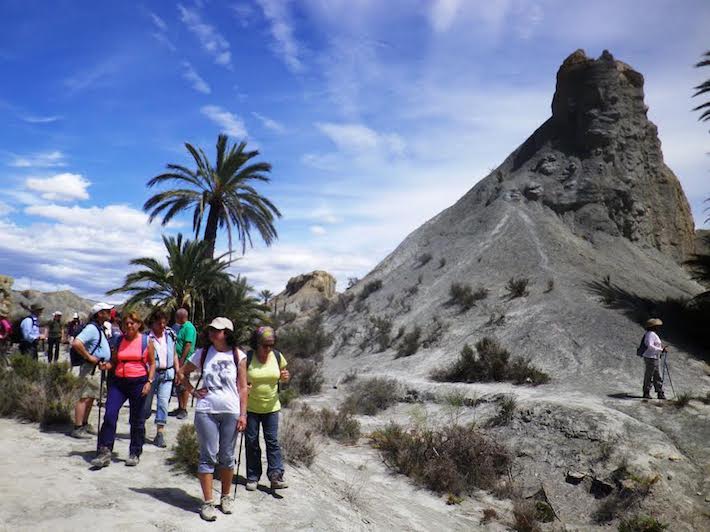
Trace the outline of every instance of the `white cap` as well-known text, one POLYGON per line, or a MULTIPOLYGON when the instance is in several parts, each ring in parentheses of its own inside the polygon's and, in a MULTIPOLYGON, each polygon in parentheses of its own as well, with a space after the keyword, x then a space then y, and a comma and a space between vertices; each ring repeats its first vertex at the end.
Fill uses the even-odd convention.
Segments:
POLYGON ((218 317, 214 319, 211 322, 208 327, 218 330, 228 329, 228 330, 232 331, 234 330, 232 321, 227 318, 223 317, 218 317))
POLYGON ((111 310, 114 306, 107 303, 100 302, 93 305, 90 311, 90 316, 94 316, 96 314, 100 311, 105 310, 111 310))
POLYGON ((53 316, 62 316, 62 312, 60 311, 55 311, 53 314, 53 316))
POLYGON ((79 319, 79 314, 76 312, 74 312, 72 318, 75 319, 79 319))

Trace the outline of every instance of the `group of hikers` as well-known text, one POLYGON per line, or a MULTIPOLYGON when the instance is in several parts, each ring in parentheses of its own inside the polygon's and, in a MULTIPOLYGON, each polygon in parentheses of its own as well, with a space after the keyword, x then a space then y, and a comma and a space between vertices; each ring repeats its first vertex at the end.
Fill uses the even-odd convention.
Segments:
MULTIPOLYGON (((246 353, 238 344, 232 321, 225 317, 217 317, 206 327, 204 345, 199 349, 197 331, 184 307, 176 310, 174 327, 168 327, 168 316, 161 310, 151 313, 146 325, 138 313, 132 311, 119 316, 111 304, 98 303, 91 307, 87 324, 67 327, 72 365, 79 366, 80 388, 74 414, 74 427, 70 434, 73 438, 88 439, 97 437, 97 453, 91 464, 93 468, 100 469, 111 465, 120 408, 129 401, 130 444, 125 465, 134 467, 139 464, 146 437, 145 422, 152 415, 153 397, 157 398, 153 444, 165 448, 165 428, 169 416, 185 419, 190 398, 194 397, 194 423, 199 443, 198 475, 204 499, 199 516, 213 522, 217 517, 217 506, 225 515, 233 512, 233 499, 230 494, 233 481, 237 438, 241 432, 245 443, 246 465, 246 490, 255 491, 262 474, 262 455, 258 434, 263 431, 268 466, 266 473, 272 490, 287 488, 278 437, 279 410, 279 383, 289 381, 286 358, 275 349, 276 334, 273 328, 265 326, 255 329, 246 353), (105 414, 98 432, 88 423, 94 402, 100 399, 105 395, 105 414), (213 479, 216 474, 221 485, 221 496, 218 506, 213 499, 213 479), (174 391, 178 399, 178 408, 168 413, 168 405, 174 391), (194 386, 190 377, 194 371, 201 375, 194 386)), ((36 359, 41 305, 32 305, 29 316, 20 322, 23 333, 22 353, 36 359)), ((48 338, 53 348, 56 335, 50 326, 48 338)), ((55 313, 51 323, 61 321, 61 313, 55 313)), ((47 358, 50 363, 56 358, 53 354, 47 358)))

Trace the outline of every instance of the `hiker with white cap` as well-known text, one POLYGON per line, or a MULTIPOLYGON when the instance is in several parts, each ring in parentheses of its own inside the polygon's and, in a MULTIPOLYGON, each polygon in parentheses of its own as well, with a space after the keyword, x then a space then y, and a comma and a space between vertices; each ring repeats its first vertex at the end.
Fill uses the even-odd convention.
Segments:
POLYGON ((648 319, 645 325, 646 330, 639 350, 640 356, 644 358, 645 368, 643 386, 643 399, 651 399, 650 392, 652 384, 659 399, 666 399, 663 389, 663 380, 660 373, 660 359, 663 354, 667 352, 667 347, 661 342, 658 332, 663 323, 660 319, 656 318, 648 319))
POLYGON ((212 489, 215 466, 220 469, 221 491, 220 507, 223 513, 230 514, 233 510, 233 500, 230 495, 234 471, 234 460, 237 432, 243 432, 246 427, 247 384, 246 379, 246 354, 238 349, 232 321, 223 317, 217 317, 208 326, 209 342, 205 347, 196 351, 190 359, 178 372, 179 379, 191 395, 197 398, 194 422, 200 447, 198 473, 204 499, 199 515, 206 521, 214 521, 217 517, 212 489), (202 374, 196 390, 190 382, 189 374, 198 369, 202 374))
POLYGON ((74 340, 74 339, 81 330, 82 326, 78 312, 74 312, 72 316, 72 320, 67 325, 66 331, 67 337, 67 342, 70 348, 74 340))
POLYGON ((61 322, 62 316, 62 311, 55 311, 53 314, 53 318, 49 323, 48 327, 47 350, 47 355, 48 363, 57 362, 59 361, 59 349, 63 332, 63 327, 61 322))
POLYGON ((22 320, 20 324, 21 334, 21 339, 19 344, 20 352, 25 355, 37 360, 38 358, 38 351, 39 341, 45 338, 40 334, 39 321, 39 317, 44 309, 42 305, 36 303, 31 305, 30 310, 30 314, 22 320))
POLYGON ((81 364, 79 374, 81 381, 80 397, 75 406, 74 421, 74 428, 70 436, 77 438, 91 438, 91 434, 95 434, 95 430, 88 423, 94 399, 99 398, 104 374, 111 356, 110 346, 102 325, 108 318, 113 305, 106 303, 96 303, 90 310, 89 321, 74 340, 71 347, 84 359, 81 364))

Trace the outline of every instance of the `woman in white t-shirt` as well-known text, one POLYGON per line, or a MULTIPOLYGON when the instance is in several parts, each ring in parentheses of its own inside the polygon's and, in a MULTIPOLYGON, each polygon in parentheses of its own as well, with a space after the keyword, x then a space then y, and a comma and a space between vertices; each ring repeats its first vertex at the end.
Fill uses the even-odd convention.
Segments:
POLYGON ((220 316, 213 320, 208 327, 209 343, 207 347, 196 351, 185 365, 178 372, 180 381, 193 396, 197 398, 194 423, 200 446, 198 474, 204 498, 200 516, 206 521, 214 521, 217 517, 212 493, 213 477, 216 465, 220 470, 221 494, 220 506, 223 513, 232 514, 233 500, 230 495, 234 471, 234 454, 237 432, 243 432, 246 426, 247 402, 246 355, 237 348, 231 320, 220 316), (189 375, 196 370, 201 372, 200 388, 196 389, 190 384, 189 375))

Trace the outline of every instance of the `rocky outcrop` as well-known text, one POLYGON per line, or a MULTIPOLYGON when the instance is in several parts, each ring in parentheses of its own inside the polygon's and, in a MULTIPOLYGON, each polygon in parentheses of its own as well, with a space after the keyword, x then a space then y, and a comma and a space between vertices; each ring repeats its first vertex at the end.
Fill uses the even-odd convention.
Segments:
POLYGON ((289 280, 284 291, 273 298, 270 303, 271 307, 278 312, 305 312, 317 307, 324 303, 333 300, 336 296, 336 279, 326 271, 315 271, 294 277, 289 280))
POLYGON ((13 280, 10 276, 0 275, 0 315, 8 316, 10 314, 12 305, 12 288, 13 280))
POLYGON ((651 246, 681 262, 694 252, 694 224, 689 205, 676 176, 664 163, 656 126, 648 120, 643 89, 644 79, 641 74, 606 51, 597 59, 590 59, 579 49, 564 61, 557 74, 557 87, 552 103, 552 117, 533 134, 489 180, 497 180, 498 187, 490 187, 494 197, 503 197, 512 201, 523 200, 542 203, 560 215, 577 233, 593 240, 595 232, 624 237, 642 246, 651 246))
POLYGON ((35 290, 25 290, 19 291, 13 290, 11 312, 12 316, 16 318, 26 315, 31 304, 36 303, 41 303, 44 307, 44 311, 42 316, 42 320, 46 320, 51 318, 53 312, 58 311, 62 312, 65 321, 70 319, 71 315, 75 312, 79 313, 82 320, 86 319, 89 313, 91 306, 96 302, 81 297, 68 290, 52 292, 43 292, 35 290))

